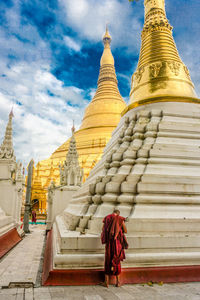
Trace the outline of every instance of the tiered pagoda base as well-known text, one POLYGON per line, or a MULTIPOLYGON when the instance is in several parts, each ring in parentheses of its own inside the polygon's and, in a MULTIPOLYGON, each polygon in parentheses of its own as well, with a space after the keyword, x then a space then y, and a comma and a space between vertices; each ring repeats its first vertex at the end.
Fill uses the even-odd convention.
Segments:
MULTIPOLYGON (((124 284, 142 284, 150 282, 155 283, 162 283, 195 282, 200 282, 200 265, 185 265, 183 266, 170 266, 148 267, 123 268, 120 277, 120 281, 124 284)), ((42 286, 69 286, 92 285, 96 285, 101 284, 104 280, 104 272, 103 268, 97 269, 90 268, 80 269, 57 269, 53 268, 52 260, 53 248, 52 238, 53 232, 49 231, 48 233, 46 245, 44 263, 43 267, 42 282, 42 286)), ((110 279, 110 284, 115 284, 115 277, 112 276, 110 279)))
POLYGON ((86 182, 73 198, 69 206, 62 215, 58 216, 54 224, 52 238, 52 249, 48 250, 51 255, 50 260, 49 275, 44 276, 43 284, 74 284, 90 284, 95 284, 103 279, 104 246, 100 244, 100 236, 103 218, 117 207, 121 211, 121 215, 128 218, 127 226, 128 230, 127 236, 129 248, 126 252, 126 259, 123 263, 122 282, 127 283, 154 281, 173 282, 196 281, 200 280, 200 175, 200 104, 179 102, 161 102, 140 106, 127 112, 122 118, 104 152, 103 158, 94 169, 86 182))
POLYGON ((16 228, 12 218, 11 216, 6 216, 5 212, 0 208, 0 259, 10 250, 19 242, 21 241, 21 238, 16 228))
POLYGON ((4 234, 0 236, 0 259, 7 253, 16 245, 22 240, 22 239, 17 231, 17 230, 15 227, 4 234))
POLYGON ((21 241, 21 238, 16 228, 16 226, 11 216, 6 216, 5 212, 0 208, 0 259, 9 251, 18 243, 21 241))

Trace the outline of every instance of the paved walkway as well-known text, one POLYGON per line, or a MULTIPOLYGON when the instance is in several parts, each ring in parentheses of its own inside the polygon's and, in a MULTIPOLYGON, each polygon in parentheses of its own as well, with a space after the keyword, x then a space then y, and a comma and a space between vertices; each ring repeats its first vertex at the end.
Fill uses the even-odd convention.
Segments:
POLYGON ((27 285, 33 286, 37 285, 37 280, 39 273, 40 261, 44 243, 45 235, 45 225, 30 225, 30 229, 31 233, 26 235, 24 239, 3 258, 0 262, 0 286, 7 287, 10 285, 27 283, 27 285))
POLYGON ((135 300, 200 300, 200 283, 192 283, 188 284, 167 284, 162 286, 154 285, 151 287, 147 285, 126 285, 122 287, 118 288, 112 286, 108 288, 109 289, 99 286, 91 286, 69 287, 50 287, 28 288, 18 288, 4 289, 0 290, 0 299, 3 300, 58 300, 62 299, 71 300, 135 300))
POLYGON ((128 285, 118 288, 111 286, 108 289, 101 286, 55 287, 41 287, 42 254, 45 236, 45 226, 41 225, 36 225, 30 226, 31 234, 27 235, 20 243, 3 258, 0 262, 0 300, 56 300, 60 299, 73 300, 152 300, 200 300, 200 283, 170 284, 148 286, 147 284, 143 285, 128 285), (23 287, 19 288, 17 286, 23 286, 26 282, 26 288, 23 287))

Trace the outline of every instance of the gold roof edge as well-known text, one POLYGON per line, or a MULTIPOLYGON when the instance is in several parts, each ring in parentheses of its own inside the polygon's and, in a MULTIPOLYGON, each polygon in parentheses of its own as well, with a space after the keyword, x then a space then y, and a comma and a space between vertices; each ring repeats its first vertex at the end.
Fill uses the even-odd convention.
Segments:
POLYGON ((199 98, 191 97, 187 97, 171 96, 168 95, 164 96, 160 96, 156 97, 148 98, 138 101, 134 102, 130 104, 122 111, 121 116, 121 117, 123 116, 129 111, 137 107, 144 105, 152 104, 160 102, 178 102, 191 103, 200 104, 200 100, 199 98))

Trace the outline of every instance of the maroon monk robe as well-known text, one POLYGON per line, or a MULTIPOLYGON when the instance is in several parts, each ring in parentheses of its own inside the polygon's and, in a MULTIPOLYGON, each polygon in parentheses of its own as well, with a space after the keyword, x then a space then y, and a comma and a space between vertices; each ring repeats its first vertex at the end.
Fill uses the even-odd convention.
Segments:
POLYGON ((32 223, 36 223, 36 212, 34 211, 32 211, 32 223))
POLYGON ((125 220, 125 218, 115 214, 111 214, 107 216, 106 216, 103 221, 104 224, 101 236, 101 240, 103 244, 107 244, 105 246, 105 274, 108 275, 119 275, 121 272, 121 260, 122 262, 124 258, 125 260, 125 255, 124 248, 128 248, 128 245, 124 234, 123 231, 122 225, 125 220))

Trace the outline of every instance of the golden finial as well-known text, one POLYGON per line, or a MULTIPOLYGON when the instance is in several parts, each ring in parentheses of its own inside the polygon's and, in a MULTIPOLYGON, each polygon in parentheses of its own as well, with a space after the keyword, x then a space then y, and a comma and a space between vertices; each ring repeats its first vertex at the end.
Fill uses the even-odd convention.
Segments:
POLYGON ((106 43, 110 44, 112 39, 111 38, 111 37, 108 30, 108 22, 106 25, 106 31, 104 35, 103 40, 104 46, 106 43))
POLYGON ((104 51, 101 58, 100 64, 101 66, 103 65, 107 65, 109 64, 114 65, 114 60, 113 56, 111 52, 110 46, 111 40, 112 40, 108 30, 108 24, 106 24, 106 31, 103 37, 104 49, 104 51))

